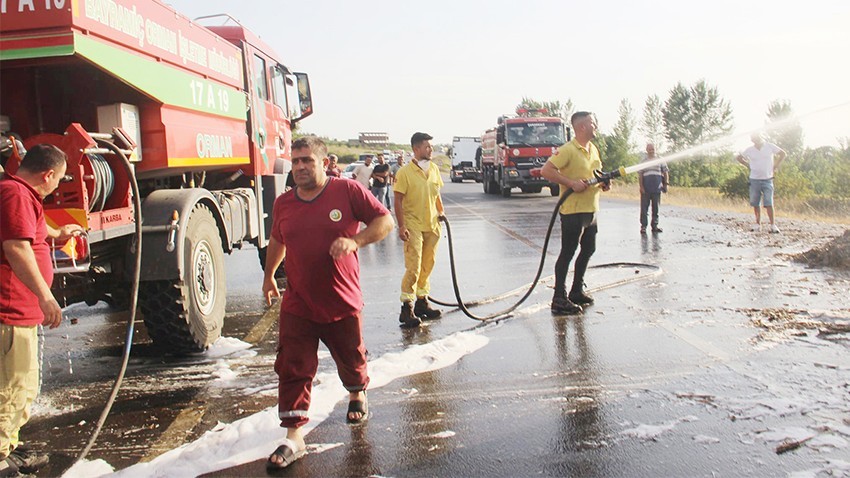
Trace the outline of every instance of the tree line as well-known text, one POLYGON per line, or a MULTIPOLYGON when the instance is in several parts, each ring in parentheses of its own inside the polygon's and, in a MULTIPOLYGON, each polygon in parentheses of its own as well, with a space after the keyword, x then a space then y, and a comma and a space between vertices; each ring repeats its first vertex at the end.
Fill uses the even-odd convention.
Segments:
MULTIPOLYGON (((636 143, 637 132, 654 145, 661 156, 694 148, 727 137, 734 129, 734 115, 730 102, 723 98, 716 86, 709 85, 705 80, 700 80, 689 86, 679 83, 669 90, 664 100, 656 94, 647 96, 639 119, 627 98, 620 101, 617 119, 609 133, 600 133, 594 141, 599 150, 605 171, 636 164, 640 161, 644 145, 636 143)), ((850 137, 841 139, 838 146, 805 147, 803 140, 803 129, 795 117, 791 103, 786 100, 774 100, 767 105, 765 112, 765 133, 767 140, 784 149, 788 155, 775 177, 777 196, 805 199, 817 197, 850 199, 850 137)), ((748 171, 733 160, 737 152, 729 145, 692 154, 688 159, 670 165, 670 185, 681 187, 705 187, 716 188, 727 197, 748 197, 748 171)), ((517 108, 535 109, 544 108, 551 114, 568 120, 573 111, 572 100, 546 102, 523 98, 517 108)), ((631 182, 636 181, 636 175, 629 175, 623 180, 631 182)))

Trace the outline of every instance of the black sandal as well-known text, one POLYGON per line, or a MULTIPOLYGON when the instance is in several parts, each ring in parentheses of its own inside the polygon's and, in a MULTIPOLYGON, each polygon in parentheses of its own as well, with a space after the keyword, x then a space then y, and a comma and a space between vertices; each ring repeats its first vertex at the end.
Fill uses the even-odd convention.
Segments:
POLYGON ((295 448, 295 443, 288 439, 286 439, 284 443, 277 448, 272 454, 266 464, 267 471, 271 471, 280 470, 288 466, 306 454, 306 447, 296 451, 295 448), (282 460, 281 463, 276 463, 271 460, 271 456, 277 456, 282 460))
POLYGON ((348 410, 346 415, 346 419, 347 423, 352 424, 357 424, 362 423, 366 421, 368 417, 368 404, 365 395, 365 390, 364 393, 364 400, 351 400, 348 405, 348 410), (361 414, 360 418, 356 419, 352 419, 350 415, 352 413, 359 413, 361 414))

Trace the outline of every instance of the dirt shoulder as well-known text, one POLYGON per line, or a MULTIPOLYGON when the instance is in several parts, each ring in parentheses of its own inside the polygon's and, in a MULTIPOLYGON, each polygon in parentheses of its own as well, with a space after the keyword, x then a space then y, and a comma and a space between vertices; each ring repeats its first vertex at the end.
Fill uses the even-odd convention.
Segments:
MULTIPOLYGON (((715 210, 703 203, 697 206, 662 204, 661 215, 675 216, 720 225, 732 230, 740 231, 743 238, 743 244, 737 239, 733 245, 746 245, 765 247, 776 250, 777 254, 788 259, 807 264, 814 267, 827 267, 843 271, 850 271, 850 226, 839 223, 793 217, 785 217, 781 213, 777 214, 776 223, 782 232, 776 234, 768 233, 764 227, 761 232, 751 232, 750 228, 753 222, 752 212, 736 212, 725 210, 715 210)), ((630 198, 624 198, 629 201, 637 201, 630 198)))

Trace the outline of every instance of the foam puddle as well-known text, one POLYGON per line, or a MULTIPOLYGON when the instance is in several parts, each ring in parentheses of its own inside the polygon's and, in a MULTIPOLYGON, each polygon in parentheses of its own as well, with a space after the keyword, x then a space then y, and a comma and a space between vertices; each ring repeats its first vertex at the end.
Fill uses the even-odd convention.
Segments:
MULTIPOLYGON (((285 430, 279 427, 278 408, 274 406, 230 424, 220 424, 197 440, 165 453, 149 462, 137 464, 110 475, 125 478, 195 476, 266 458, 285 437, 285 430)), ((487 337, 473 332, 460 332, 427 344, 412 346, 399 353, 388 353, 369 363, 370 389, 379 388, 398 378, 435 370, 449 366, 463 357, 480 349, 490 341, 487 337)), ((347 393, 335 373, 319 373, 314 384, 308 423, 302 430, 306 435, 329 416, 338 402, 346 397, 347 393)), ((114 469, 102 459, 77 463, 64 474, 64 478, 90 478, 109 475, 114 469)))

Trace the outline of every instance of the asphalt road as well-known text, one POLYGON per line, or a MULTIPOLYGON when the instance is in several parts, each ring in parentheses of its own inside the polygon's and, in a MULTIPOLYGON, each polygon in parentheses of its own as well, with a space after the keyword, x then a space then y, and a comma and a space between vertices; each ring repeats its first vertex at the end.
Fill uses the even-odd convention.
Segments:
MULTIPOLYGON (((402 378, 369 393, 372 416, 366 425, 352 428, 345 424, 343 403, 307 437, 309 443, 342 443, 321 453, 310 454, 281 474, 287 476, 774 476, 804 470, 840 470, 850 459, 850 398, 846 293, 850 279, 845 273, 806 269, 780 255, 810 246, 802 243, 772 243, 767 233, 756 236, 744 229, 747 218, 727 215, 719 222, 715 213, 662 206, 662 234, 639 236, 636 203, 604 200, 595 263, 634 262, 662 268, 663 274, 596 293, 596 304, 579 317, 553 317, 548 310, 552 281, 542 284, 513 317, 483 327, 454 310, 422 330, 403 331, 397 327, 399 281, 404 269, 400 241, 394 236, 360 251, 362 284, 366 303, 364 331, 371 359, 470 329, 487 336, 489 344, 446 368, 402 378), (793 448, 792 437, 808 438, 812 438, 793 448)), ((256 352, 223 360, 215 357, 163 358, 154 353, 140 323, 124 388, 91 455, 122 469, 195 439, 221 422, 228 423, 276 404, 273 365, 276 342, 275 310, 266 311, 260 296, 261 274, 254 249, 228 256, 228 306, 224 335, 250 342, 256 352)), ((58 476, 82 449, 102 406, 118 368, 126 317, 100 307, 71 306, 65 315, 79 319, 46 333, 43 392, 23 439, 52 453, 51 465, 40 476, 58 476)), ((534 276, 554 199, 545 192, 504 198, 484 195, 478 183, 446 184, 443 195, 454 234, 462 291, 469 301, 526 285, 534 276)), ((433 297, 452 299, 445 240, 432 279, 433 297)), ((594 269, 586 279, 590 288, 645 273, 647 269, 594 269)), ((216 476, 265 476, 262 460, 212 474, 216 476)), ((543 276, 551 276, 560 239, 557 227, 543 276)), ((321 369, 332 370, 332 362, 324 358, 321 369)), ((482 312, 499 308, 499 304, 480 308, 482 312)))

